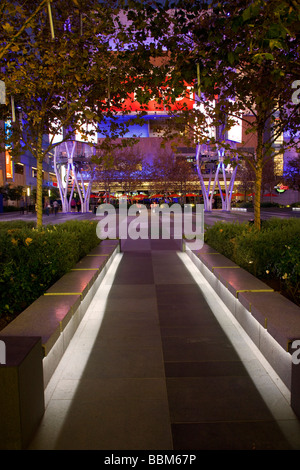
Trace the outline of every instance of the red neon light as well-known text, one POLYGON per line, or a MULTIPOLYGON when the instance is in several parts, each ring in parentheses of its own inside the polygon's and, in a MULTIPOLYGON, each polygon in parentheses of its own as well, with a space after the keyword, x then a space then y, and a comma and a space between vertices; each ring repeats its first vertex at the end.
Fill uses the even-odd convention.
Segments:
POLYGON ((186 92, 184 97, 180 97, 173 102, 169 99, 170 100, 163 100, 163 92, 166 87, 161 87, 162 92, 159 97, 159 101, 154 99, 149 101, 147 104, 142 104, 136 100, 134 92, 128 94, 128 96, 119 107, 112 106, 111 110, 114 112, 127 111, 127 112, 136 113, 143 111, 145 111, 149 113, 166 112, 170 111, 174 112, 184 110, 191 110, 194 108, 195 100, 195 95, 193 91, 193 86, 185 82, 186 92))

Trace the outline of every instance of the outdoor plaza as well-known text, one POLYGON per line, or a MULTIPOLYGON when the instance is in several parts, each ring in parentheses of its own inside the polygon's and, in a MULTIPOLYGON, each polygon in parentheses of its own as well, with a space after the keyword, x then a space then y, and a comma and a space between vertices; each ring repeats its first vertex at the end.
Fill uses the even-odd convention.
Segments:
POLYGON ((0 196, 0 450, 102 450, 103 464, 200 464, 199 450, 300 450, 300 196, 299 123, 300 96, 299 64, 299 2, 179 1, 116 2, 92 0, 51 0, 17 1, 3 0, 0 11, 0 196))
MULTIPOLYGON (((135 451, 260 450, 283 450, 300 449, 300 422, 290 406, 290 392, 262 355, 182 247, 182 240, 151 240, 150 236, 143 240, 120 239, 120 248, 88 306, 85 314, 45 389, 45 412, 27 448, 33 450, 72 450, 135 451)), ((94 214, 74 214, 56 216, 58 217, 94 218, 94 214)), ((206 222, 224 216, 220 210, 206 216, 206 222)), ((249 218, 249 214, 227 214, 227 217, 249 218)))

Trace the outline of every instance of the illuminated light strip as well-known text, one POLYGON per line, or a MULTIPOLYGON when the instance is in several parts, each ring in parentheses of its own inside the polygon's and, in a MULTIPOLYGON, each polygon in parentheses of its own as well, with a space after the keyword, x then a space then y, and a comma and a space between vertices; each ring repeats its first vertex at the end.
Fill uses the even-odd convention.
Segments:
MULTIPOLYGON (((236 269, 240 269, 240 266, 213 266, 212 268, 212 272, 214 272, 214 269, 232 269, 230 268, 236 269)), ((218 278, 220 281, 220 275, 219 273, 219 278, 218 278)))
MULTIPOLYGON (((284 383, 258 348, 253 342, 229 309, 226 306, 206 279, 196 266, 191 258, 185 253, 178 253, 179 258, 181 259, 189 271, 200 288, 213 313, 219 322, 221 326, 229 338, 231 338, 231 334, 230 327, 226 321, 224 321, 223 313, 224 311, 225 316, 235 327, 254 353, 273 380, 276 385, 287 401, 290 402, 290 391, 284 383)), ((234 334, 232 340, 233 345, 239 355, 254 383, 258 383, 261 379, 248 366, 247 361, 244 362, 243 358, 240 353, 240 345, 236 342, 234 334)), ((264 385, 259 391, 268 404, 269 395, 265 393, 264 385)), ((279 353, 288 354, 288 351, 286 351, 274 341, 274 347, 278 348, 279 353)), ((286 430, 282 428, 283 433, 286 434, 286 430)))
POLYGON ((80 292, 77 293, 77 292, 70 293, 64 292, 60 293, 46 293, 43 295, 48 296, 58 296, 62 295, 60 296, 67 295, 80 295, 82 297, 83 294, 80 292))
POLYGON ((236 296, 237 298, 239 293, 248 292, 253 292, 258 293, 263 292, 261 293, 266 292, 274 292, 274 290, 272 289, 247 289, 243 290, 237 290, 236 292, 236 296))
POLYGON ((97 271, 101 268, 73 268, 75 269, 71 269, 71 271, 97 271))
POLYGON ((238 266, 213 266, 212 268, 212 272, 215 269, 240 269, 240 267, 238 266))
MULTIPOLYGON (((93 324, 91 337, 89 337, 89 345, 91 350, 92 350, 94 342, 99 332, 106 309, 108 297, 115 278, 116 272, 123 255, 118 253, 115 258, 112 259, 112 263, 100 284, 98 289, 92 301, 99 302, 99 313, 96 319, 97 325, 93 324)), ((45 394, 50 403, 51 401, 50 396, 52 396, 53 386, 56 387, 60 380, 65 367, 72 367, 73 364, 78 366, 78 362, 76 362, 76 355, 71 355, 71 360, 68 354, 64 354, 61 360, 49 381, 46 388, 45 394), (52 393, 48 393, 49 390, 52 393)), ((88 321, 92 312, 92 307, 90 303, 87 308, 85 315, 67 346, 68 351, 72 351, 76 342, 83 328, 91 322, 88 321)), ((89 353, 88 355, 83 354, 79 366, 79 379, 84 373, 84 371, 90 357, 89 353)), ((72 401, 71 399, 68 405, 67 402, 61 415, 62 419, 67 419, 68 413, 71 407, 72 401)), ((75 396, 76 391, 80 385, 80 380, 74 380, 71 386, 72 386, 73 396, 75 396)), ((58 436, 64 424, 63 421, 55 433, 56 437, 58 436)))
POLYGON ((92 257, 97 256, 104 256, 108 257, 110 255, 106 254, 87 254, 89 255, 85 255, 88 256, 92 257))

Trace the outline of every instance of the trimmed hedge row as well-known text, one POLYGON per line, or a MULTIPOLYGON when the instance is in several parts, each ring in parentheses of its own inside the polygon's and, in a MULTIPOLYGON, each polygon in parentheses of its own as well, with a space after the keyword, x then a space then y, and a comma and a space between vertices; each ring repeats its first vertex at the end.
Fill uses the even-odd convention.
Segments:
POLYGON ((67 272, 83 257, 101 242, 96 233, 97 222, 91 221, 69 221, 62 224, 48 225, 38 232, 32 224, 19 221, 0 223, 0 320, 10 321, 41 295, 55 282, 67 272))
POLYGON ((261 231, 258 231, 253 225, 245 224, 219 222, 212 226, 207 228, 205 234, 205 242, 222 254, 263 281, 271 285, 273 283, 276 288, 300 306, 300 219, 293 218, 287 219, 272 218, 267 221, 263 221, 261 231))

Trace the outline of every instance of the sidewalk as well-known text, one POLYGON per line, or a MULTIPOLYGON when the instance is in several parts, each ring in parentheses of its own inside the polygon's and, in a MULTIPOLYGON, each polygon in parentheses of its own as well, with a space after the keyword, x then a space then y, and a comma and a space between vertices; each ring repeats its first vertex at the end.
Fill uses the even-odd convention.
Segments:
POLYGON ((300 425, 288 404, 286 391, 277 378, 269 374, 240 332, 238 326, 232 323, 221 303, 187 257, 173 240, 122 241, 122 253, 118 255, 98 291, 46 391, 46 411, 38 431, 29 449, 102 450, 203 450, 300 449, 300 425))

